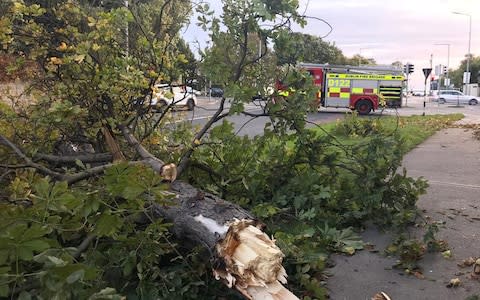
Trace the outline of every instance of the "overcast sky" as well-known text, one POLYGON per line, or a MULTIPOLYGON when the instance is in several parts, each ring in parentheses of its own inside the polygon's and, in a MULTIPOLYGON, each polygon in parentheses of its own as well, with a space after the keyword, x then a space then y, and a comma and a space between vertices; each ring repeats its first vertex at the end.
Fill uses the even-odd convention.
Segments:
MULTIPOLYGON (((433 53, 433 65, 442 64, 447 65, 447 46, 433 45, 437 43, 450 44, 450 67, 455 69, 468 51, 468 43, 469 17, 451 13, 456 12, 470 14, 472 19, 471 54, 480 55, 480 0, 344 0, 340 1, 328 0, 299 0, 301 4, 299 10, 306 15, 324 19, 332 26, 333 30, 324 40, 334 42, 348 57, 361 52, 363 56, 371 57, 381 64, 389 64, 395 61, 410 62, 415 65, 415 72, 412 77, 411 86, 416 89, 423 88, 423 75, 421 69, 430 66, 430 57, 433 53)), ((329 30, 328 26, 319 21, 309 20, 308 25, 303 29, 298 27, 293 30, 319 36, 325 36, 329 30)), ((207 36, 192 24, 185 33, 187 41, 192 42, 197 39, 203 44, 207 36)), ((220 0, 209 0, 212 6, 220 15, 222 6, 220 0)))

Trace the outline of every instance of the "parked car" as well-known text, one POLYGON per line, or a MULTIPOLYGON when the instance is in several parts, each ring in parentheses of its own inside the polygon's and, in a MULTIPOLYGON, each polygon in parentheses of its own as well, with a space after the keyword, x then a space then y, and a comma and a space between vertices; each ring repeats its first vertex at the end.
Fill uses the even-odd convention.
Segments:
POLYGON ((153 95, 151 105, 160 110, 163 107, 171 105, 180 106, 186 106, 189 110, 193 110, 197 104, 197 100, 196 95, 192 92, 188 91, 187 87, 183 86, 171 86, 167 84, 156 84, 153 89, 153 95))
POLYGON ((461 104, 476 105, 480 102, 480 98, 463 94, 462 92, 454 90, 440 90, 437 95, 433 96, 432 101, 438 101, 440 105, 441 104, 446 103, 453 103, 457 104, 457 103, 461 104))
POLYGON ((425 95, 424 91, 412 91, 412 95, 415 96, 421 96, 421 97, 425 96, 425 95))
POLYGON ((210 88, 210 96, 215 97, 223 97, 224 93, 223 89, 217 87, 214 87, 210 88))
POLYGON ((268 87, 264 89, 263 93, 257 92, 257 94, 252 97, 252 100, 253 102, 258 101, 266 101, 269 99, 271 99, 274 93, 274 88, 272 87, 268 87))
POLYGON ((252 97, 252 101, 266 101, 267 99, 267 98, 262 96, 262 95, 258 93, 259 94, 257 94, 252 97))

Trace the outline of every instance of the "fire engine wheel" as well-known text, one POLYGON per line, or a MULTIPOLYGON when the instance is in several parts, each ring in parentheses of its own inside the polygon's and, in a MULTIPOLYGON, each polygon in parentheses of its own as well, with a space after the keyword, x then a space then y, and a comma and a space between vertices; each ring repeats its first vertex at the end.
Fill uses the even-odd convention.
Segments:
POLYGON ((360 100, 355 104, 355 110, 361 115, 367 115, 371 112, 372 108, 372 104, 371 101, 364 99, 360 100))

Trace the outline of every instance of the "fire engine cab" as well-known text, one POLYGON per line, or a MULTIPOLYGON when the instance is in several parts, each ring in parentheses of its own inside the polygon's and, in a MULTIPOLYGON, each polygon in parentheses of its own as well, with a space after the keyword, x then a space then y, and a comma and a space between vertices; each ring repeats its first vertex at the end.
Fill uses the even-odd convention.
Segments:
POLYGON ((319 89, 317 96, 318 104, 324 107, 349 108, 363 115, 369 114, 373 110, 377 110, 384 100, 386 106, 391 107, 400 107, 402 102, 404 80, 403 71, 399 68, 388 66, 338 66, 323 64, 300 63, 298 67, 309 72, 313 78, 315 84, 319 89))

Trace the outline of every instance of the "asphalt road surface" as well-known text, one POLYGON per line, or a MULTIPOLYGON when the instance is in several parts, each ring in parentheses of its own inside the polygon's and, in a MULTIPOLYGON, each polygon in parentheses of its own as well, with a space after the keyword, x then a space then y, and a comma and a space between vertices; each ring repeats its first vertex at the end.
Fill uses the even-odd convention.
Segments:
MULTIPOLYGON (((399 115, 403 116, 416 115, 421 115, 424 113, 427 115, 442 114, 463 113, 468 120, 477 120, 480 124, 480 105, 471 106, 467 105, 458 107, 454 105, 443 104, 439 104, 435 102, 429 102, 428 99, 421 97, 408 97, 408 105, 398 109, 385 109, 376 111, 371 114, 373 116, 392 116, 399 115)), ((179 110, 174 113, 175 118, 175 122, 188 121, 195 125, 203 125, 215 112, 218 107, 220 99, 214 98, 199 97, 197 107, 192 112, 179 110)), ((265 123, 269 121, 268 117, 260 117, 252 119, 251 117, 243 115, 233 115, 226 119, 234 124, 237 134, 242 135, 255 136, 263 133, 265 123)), ((309 114, 307 118, 309 122, 319 124, 333 122, 340 119, 343 119, 350 110, 343 108, 338 109, 334 108, 321 108, 319 112, 309 114)), ((261 103, 256 102, 245 105, 245 111, 252 113, 262 113, 261 103)), ((230 107, 227 99, 225 111, 230 107)))

